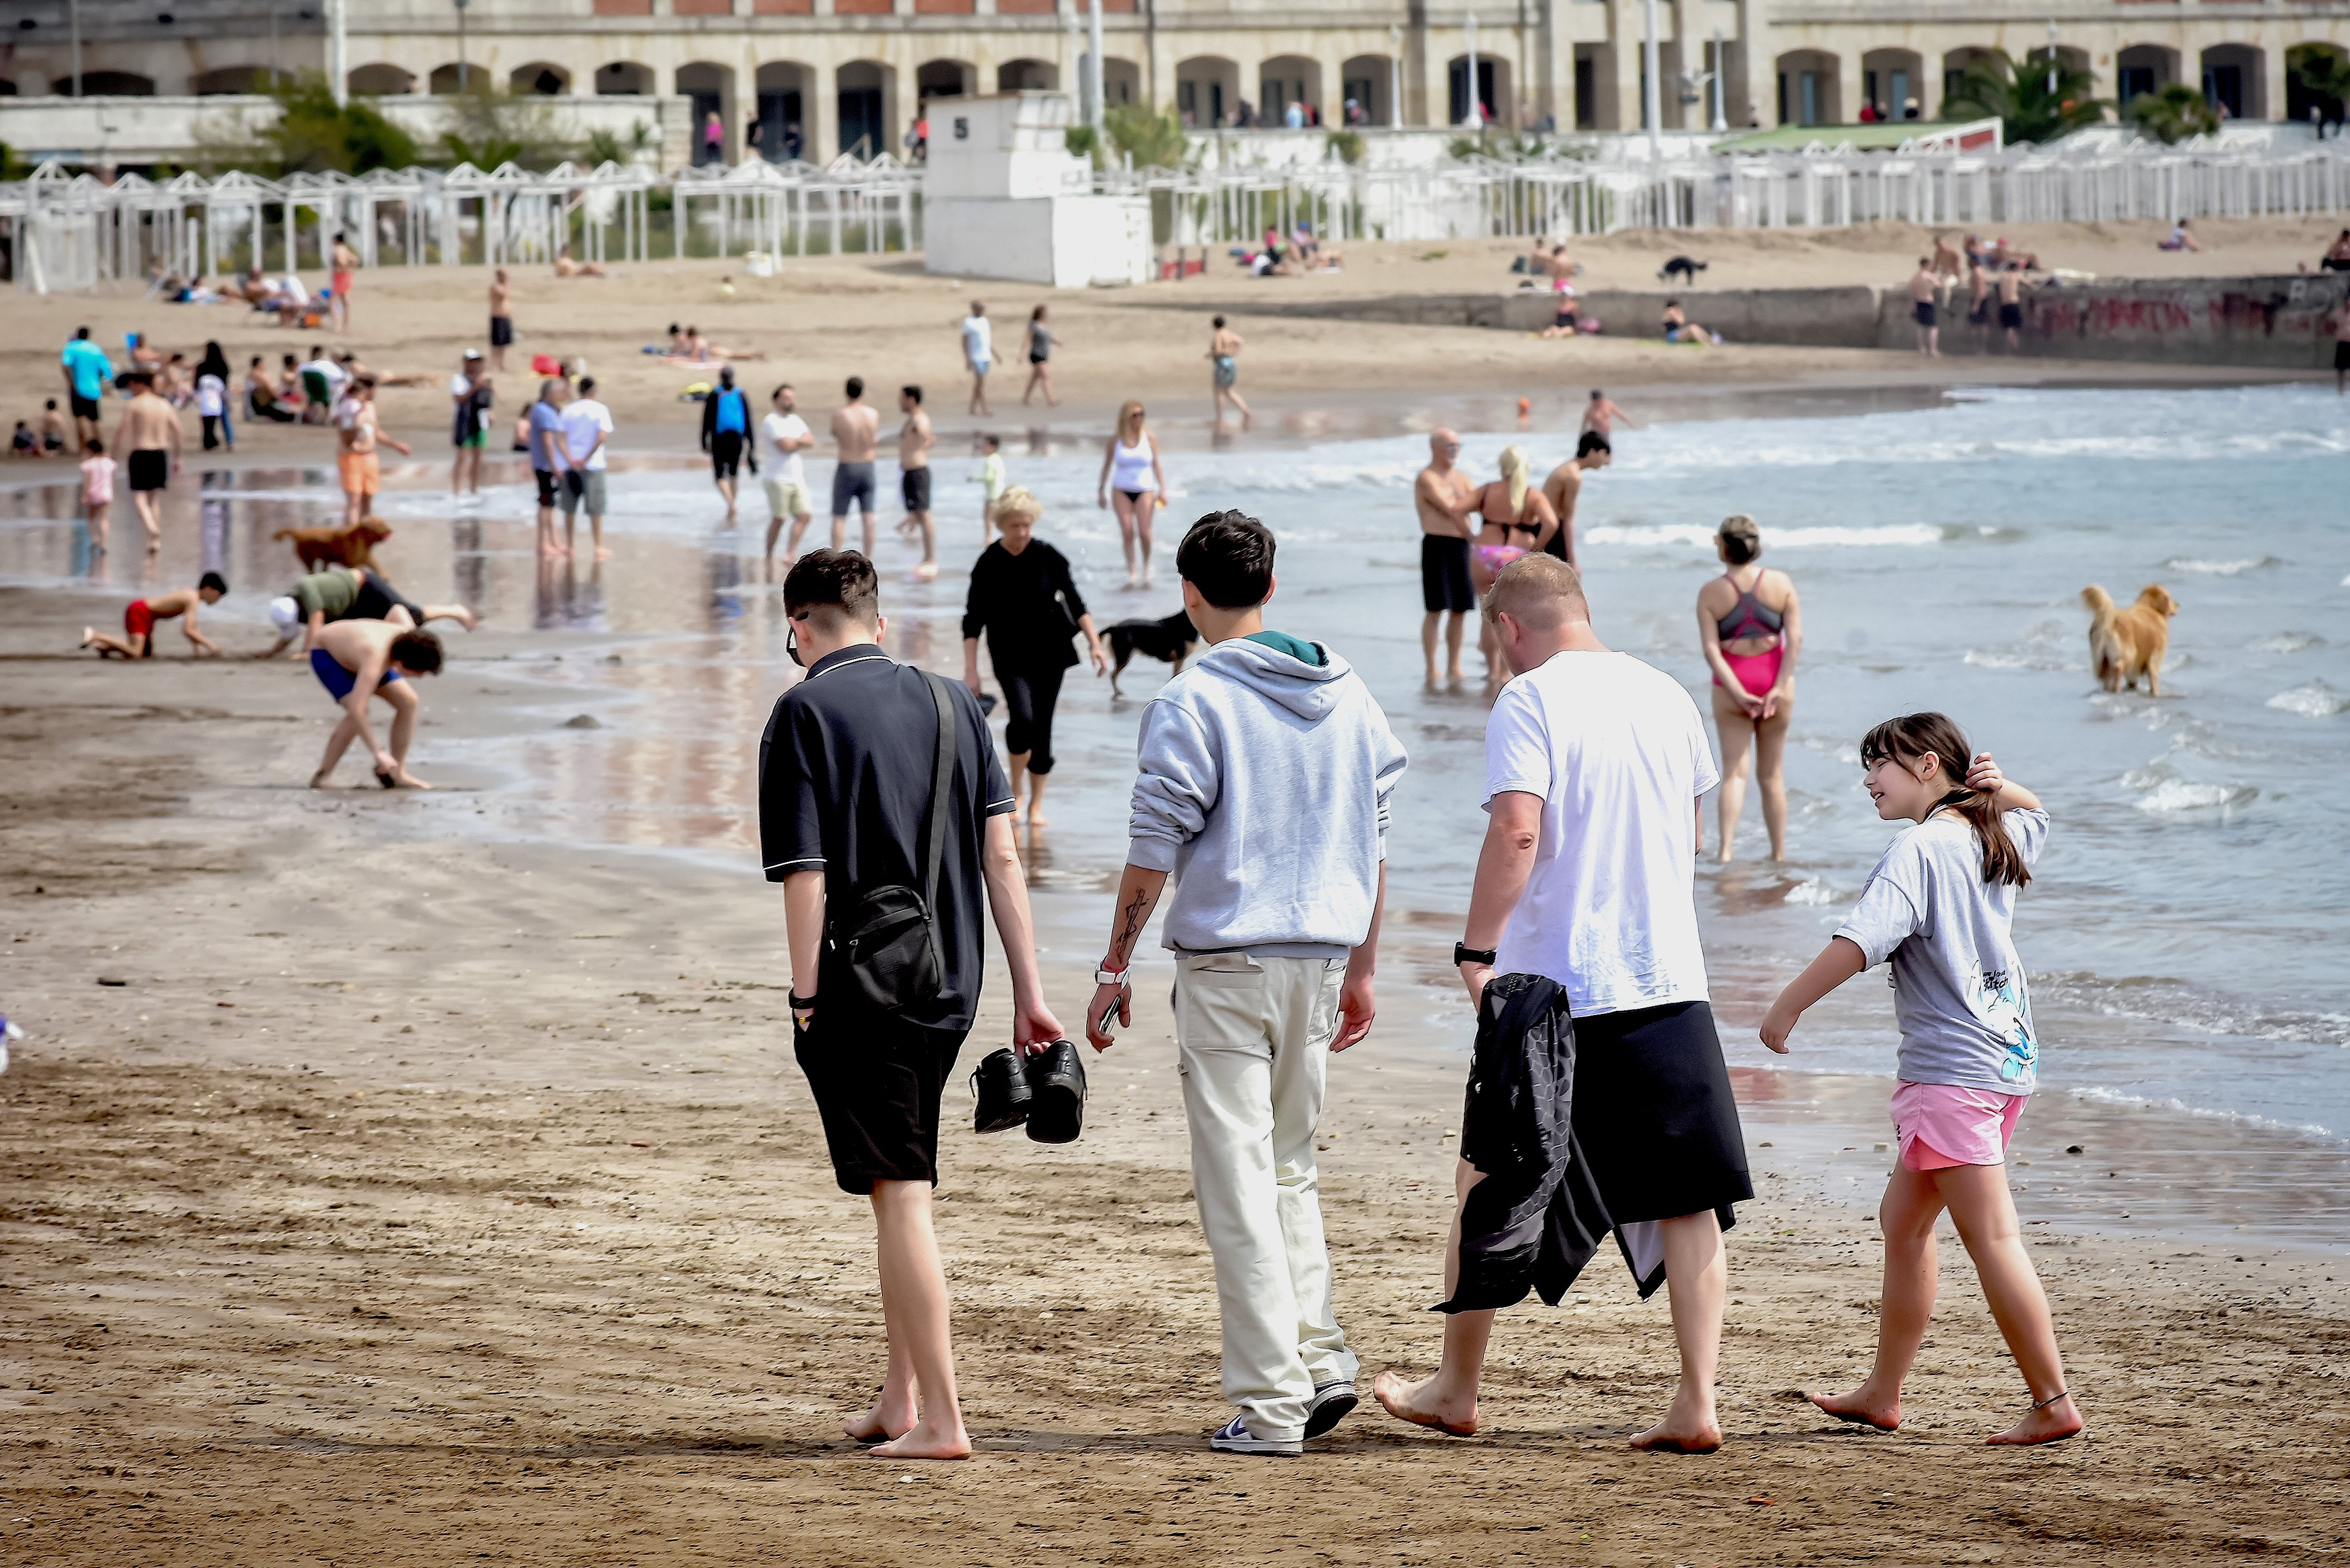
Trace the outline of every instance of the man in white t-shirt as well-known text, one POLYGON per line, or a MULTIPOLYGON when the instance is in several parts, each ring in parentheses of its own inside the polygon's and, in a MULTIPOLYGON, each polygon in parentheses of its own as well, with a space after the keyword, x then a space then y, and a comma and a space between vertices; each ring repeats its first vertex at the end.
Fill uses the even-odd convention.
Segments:
POLYGON ((773 462, 764 486, 771 514, 765 540, 765 558, 772 564, 785 516, 794 522, 784 558, 787 566, 796 560, 801 540, 812 519, 812 500, 806 488, 802 453, 816 444, 806 421, 795 412, 795 389, 788 383, 778 386, 772 394, 773 410, 761 421, 760 439, 766 446, 773 462))
POLYGON ((573 545, 577 513, 584 504, 589 514, 595 561, 608 559, 611 553, 602 544, 602 520, 607 508, 606 465, 608 444, 615 426, 608 408, 594 396, 597 383, 592 377, 582 377, 577 385, 577 396, 560 410, 562 440, 554 446, 563 478, 561 503, 566 520, 566 549, 573 545))
POLYGON ((981 300, 972 300, 969 313, 961 325, 963 356, 974 380, 967 411, 972 416, 993 417, 985 395, 985 380, 992 369, 993 358, 992 327, 981 300))
MULTIPOLYGON (((1537 553, 1503 568, 1482 606, 1515 678, 1503 688, 1488 720, 1487 831, 1457 960, 1474 1006, 1497 972, 1542 975, 1565 988, 1574 1018, 1573 1155, 1596 1186, 1643 1297, 1666 1283, 1683 1370, 1665 1420, 1630 1440, 1641 1449, 1708 1453, 1721 1445, 1712 1397, 1727 1276, 1721 1232, 1735 1220, 1731 1204, 1752 1197, 1737 1113, 1710 1008, 1693 897, 1693 865, 1701 844, 1701 797, 1720 782, 1700 716, 1679 681, 1597 639, 1575 568, 1537 553)), ((1400 1419, 1466 1433, 1477 1426, 1477 1386, 1494 1313, 1456 1310, 1447 1319, 1442 1366, 1416 1385, 1383 1373, 1373 1392, 1400 1419)), ((1482 1174, 1463 1159, 1456 1181, 1463 1200, 1482 1174)), ((1459 1267, 1456 1229, 1447 1280, 1459 1267)))

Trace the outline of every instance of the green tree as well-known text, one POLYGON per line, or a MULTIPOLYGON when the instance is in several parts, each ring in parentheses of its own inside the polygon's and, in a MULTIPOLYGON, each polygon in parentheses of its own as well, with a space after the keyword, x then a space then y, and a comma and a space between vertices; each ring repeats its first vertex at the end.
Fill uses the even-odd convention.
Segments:
POLYGON ((2343 118, 2346 101, 2350 101, 2350 56, 2323 45, 2298 45, 2288 51, 2288 67, 2304 93, 2314 101, 2324 118, 2338 123, 2343 118))
POLYGON ((275 122, 255 132, 240 119, 218 133, 199 132, 200 164, 213 171, 236 167, 274 179, 302 171, 358 174, 380 168, 406 168, 418 161, 418 146, 408 133, 363 99, 337 105, 330 84, 321 72, 307 72, 298 77, 279 76, 268 88, 278 108, 275 122))
POLYGON ((483 85, 446 98, 451 122, 440 138, 442 154, 449 164, 466 162, 487 172, 508 161, 533 170, 549 168, 578 150, 556 134, 546 100, 538 94, 518 95, 500 89, 483 74, 483 85))
POLYGON ((2045 143, 2071 130, 2101 122, 2107 105, 2091 95, 2092 78, 2087 71, 2066 64, 2059 55, 2052 64, 2049 48, 2043 47, 2031 51, 2021 62, 1997 48, 1984 53, 1969 67, 1956 91, 1945 97, 1942 117, 1945 120, 1987 118, 2001 119, 2007 143, 2045 143))
POLYGON ((2168 145, 2199 135, 2216 132, 2220 123, 2218 113, 2200 91, 2185 83, 2169 83, 2155 92, 2137 95, 2124 107, 2123 117, 2145 135, 2168 145))
POLYGON ((653 132, 645 122, 639 120, 632 123, 629 132, 625 138, 608 130, 598 130, 591 133, 580 151, 580 160, 590 169, 610 162, 625 166, 634 161, 653 144, 653 132))
POLYGON ((1104 129, 1112 150, 1130 158, 1136 167, 1181 168, 1190 159, 1190 141, 1178 116, 1173 111, 1155 109, 1143 104, 1123 104, 1108 108, 1104 114, 1104 129))

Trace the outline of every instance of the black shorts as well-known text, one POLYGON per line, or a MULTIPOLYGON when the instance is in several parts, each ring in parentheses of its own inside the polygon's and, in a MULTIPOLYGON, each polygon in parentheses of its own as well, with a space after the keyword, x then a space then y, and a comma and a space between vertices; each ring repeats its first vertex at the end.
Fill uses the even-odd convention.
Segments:
POLYGON ((901 471, 901 499, 905 509, 910 512, 928 512, 931 505, 931 470, 927 466, 901 471))
POLYGON ((169 472, 169 453, 161 449, 144 449, 131 451, 128 463, 129 486, 133 491, 159 491, 168 488, 169 472))
POLYGON ((931 1029, 848 1008, 831 1012, 820 1002, 810 1027, 794 1030, 794 1051, 816 1102, 838 1186, 847 1193, 869 1195, 877 1180, 937 1180, 937 1149, 942 1093, 967 1031, 931 1029))
POLYGON ((492 347, 510 347, 514 340, 513 324, 510 317, 494 315, 490 319, 490 342, 492 347))
POLYGON ((70 410, 73 417, 96 421, 100 420, 100 407, 99 399, 94 397, 85 397, 78 393, 69 393, 70 410))
POLYGON ((1709 1002, 1699 1001, 1575 1018, 1575 1131, 1611 1219, 1619 1226, 1715 1210, 1726 1230, 1735 1220, 1730 1205, 1752 1199, 1752 1191, 1738 1113, 1709 1002))
POLYGON ((537 489, 537 504, 541 507, 551 507, 556 504, 557 475, 553 470, 533 469, 537 489))
POLYGON ((1572 327, 1577 326, 1577 309, 1571 307, 1558 309, 1555 316, 1554 327, 1559 328, 1572 327))
POLYGON ((874 508, 875 486, 874 464, 869 461, 837 463, 832 488, 831 516, 847 517, 852 503, 856 504, 866 516, 871 517, 874 508))
POLYGON ((1431 613, 1446 611, 1467 613, 1479 607, 1470 571, 1470 543, 1467 539, 1423 534, 1420 564, 1424 609, 1431 613))
POLYGON ((1999 307, 1999 322, 2002 328, 2017 329, 2022 326, 2022 313, 2020 304, 2002 303, 1999 307))
POLYGON ((712 433, 710 452, 714 476, 720 479, 733 478, 739 469, 743 449, 743 438, 741 432, 722 431, 712 433))
POLYGON ((2337 340, 2334 345, 2333 366, 2338 371, 2350 370, 2350 340, 2337 340))
POLYGON ((1932 301, 1915 301, 1913 305, 1913 314, 1917 325, 1929 328, 1938 326, 1937 307, 1932 301))
POLYGON ((394 607, 405 607, 415 626, 423 627, 426 618, 421 607, 407 599, 382 579, 374 567, 369 566, 364 580, 359 584, 346 618, 386 620, 394 607))

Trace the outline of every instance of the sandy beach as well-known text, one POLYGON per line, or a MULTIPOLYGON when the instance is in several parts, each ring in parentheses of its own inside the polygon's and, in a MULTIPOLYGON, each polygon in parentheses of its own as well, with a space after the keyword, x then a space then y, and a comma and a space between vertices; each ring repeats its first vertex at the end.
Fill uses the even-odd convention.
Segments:
MULTIPOLYGON (((1629 1450, 1671 1391, 1670 1324, 1604 1254, 1565 1303, 1505 1314, 1488 1368, 1482 1436, 1440 1438, 1364 1408, 1300 1461, 1211 1455, 1204 1435, 1222 1420, 1213 1279, 1193 1206, 1160 958, 1135 1029, 1093 1067, 1087 1135, 1066 1148, 971 1134, 967 1091, 950 1085, 940 1212, 973 1462, 877 1463, 838 1433, 878 1381, 884 1354, 867 1208, 837 1190, 789 1042, 780 898, 749 862, 563 835, 588 786, 532 791, 476 745, 619 703, 702 703, 740 731, 693 737, 731 763, 685 766, 678 736, 616 729, 670 842, 740 815, 751 727, 784 675, 754 660, 588 691, 549 661, 615 644, 506 602, 426 688, 418 765, 432 794, 303 789, 335 714, 303 666, 179 657, 130 666, 69 653, 80 626, 120 617, 122 591, 0 587, 1 1012, 26 1026, 0 1102, 0 1563, 2338 1563, 2348 1550, 2350 1265, 2322 1202, 2288 1248, 2210 1204, 2241 1127, 2045 1095, 2018 1136, 2018 1198, 2089 1432, 2043 1451, 1984 1449, 2027 1398, 1946 1224, 1941 1307, 1894 1436, 1836 1427, 1799 1396, 1858 1381, 1875 1340, 1885 1079, 1733 1069, 1758 1191, 1731 1236, 1721 1454, 1691 1459, 1629 1450)), ((1560 346, 1471 329, 1246 317, 1252 292, 1498 288, 1513 245, 1362 246, 1339 276, 1055 299, 1067 428, 1099 424, 1130 393, 1169 425, 1205 423, 1204 312, 1228 307, 1251 342, 1242 383, 1308 426, 1353 397, 1409 382, 1439 408, 1528 394, 1562 408, 1595 379, 1679 408, 1983 379, 1983 366, 1856 350, 1732 346, 1703 356, 1621 338, 1560 346)), ((638 353, 673 319, 776 357, 745 374, 828 389, 844 374, 930 382, 942 430, 967 431, 951 326, 972 293, 890 257, 795 263, 720 300, 721 263, 655 263, 599 282, 518 277, 519 352, 585 353, 617 410, 624 454, 691 447, 690 371, 638 353)), ((1334 1063, 1320 1159, 1340 1312, 1367 1375, 1433 1366, 1462 1065, 1427 1023, 1459 911, 1419 909, 1390 924, 1374 1035, 1334 1063)), ((1924 232, 1889 226, 1830 234, 1626 235, 1576 246, 1596 285, 1641 285, 1677 250, 1713 257, 1709 285, 1900 281, 1924 232)), ((244 357, 344 339, 276 331, 229 309, 0 296, 0 416, 30 417, 72 324, 244 357)), ((481 269, 364 274, 352 345, 379 368, 442 375, 480 332, 481 269)), ((2333 225, 2212 223, 2202 257, 2155 254, 2156 224, 2008 232, 2059 265, 2115 273, 2290 271, 2333 225)), ((1032 850, 1050 999, 1074 1028, 1107 895, 1032 850)), ((634 540, 612 574, 734 593, 684 533, 634 540)), ((2339 1148, 2269 1140, 2270 1209, 2339 1189, 2339 1148)), ((2034 360, 2017 379, 2118 386, 2264 378, 2034 360)), ((329 450, 326 431, 242 428, 290 496, 329 450)), ((1783 973, 1734 961, 1713 971, 1724 1033, 1752 1026, 1783 973)), ((447 400, 435 385, 385 393, 389 428, 439 459, 447 400)), ((402 583, 461 581, 439 522, 391 547, 402 583)), ((995 958, 964 1072, 1004 1034, 1008 987, 995 958)), ((523 522, 491 520, 472 556, 515 555, 523 522)), ((1002 345, 1032 301, 987 285, 1002 345)), ((22 462, 0 480, 64 479, 64 464, 22 462)), ((234 650, 260 645, 255 625, 212 625, 234 650)), ((908 618, 933 664, 959 651, 908 618)))

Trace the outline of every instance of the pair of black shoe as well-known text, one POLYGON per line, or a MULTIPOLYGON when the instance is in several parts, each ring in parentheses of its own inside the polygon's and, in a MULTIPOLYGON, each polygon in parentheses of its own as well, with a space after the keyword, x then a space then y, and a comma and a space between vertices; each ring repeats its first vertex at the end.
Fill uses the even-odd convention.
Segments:
POLYGON ((984 1057, 972 1077, 974 1098, 974 1130, 984 1135, 1025 1124, 1030 1139, 1042 1143, 1063 1144, 1076 1141, 1080 1135, 1087 1088, 1085 1067, 1078 1049, 1071 1041, 1054 1041, 1042 1054, 1023 1057, 1011 1049, 1000 1049, 984 1057))

